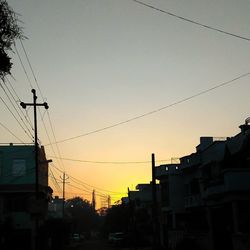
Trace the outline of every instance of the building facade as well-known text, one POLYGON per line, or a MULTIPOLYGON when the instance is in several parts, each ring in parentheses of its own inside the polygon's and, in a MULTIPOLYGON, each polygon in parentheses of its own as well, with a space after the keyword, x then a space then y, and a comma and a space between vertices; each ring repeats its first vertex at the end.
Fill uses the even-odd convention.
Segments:
POLYGON ((36 193, 36 176, 35 153, 35 145, 17 145, 9 144, 9 145, 0 145, 0 220, 2 232, 1 237, 1 241, 3 244, 7 244, 8 238, 16 239, 19 244, 26 247, 26 249, 31 249, 33 244, 35 231, 44 223, 47 217, 48 209, 48 201, 51 199, 53 190, 48 185, 48 162, 46 158, 45 152, 43 147, 39 147, 38 154, 38 193, 36 193))
POLYGON ((240 133, 230 138, 201 137, 195 153, 185 156, 180 159, 180 164, 172 164, 162 165, 156 168, 157 177, 160 181, 161 203, 160 201, 161 219, 161 231, 162 245, 171 249, 188 249, 189 246, 194 249, 211 250, 227 249, 232 250, 245 250, 250 249, 250 126, 246 120, 246 123, 240 126, 240 133))

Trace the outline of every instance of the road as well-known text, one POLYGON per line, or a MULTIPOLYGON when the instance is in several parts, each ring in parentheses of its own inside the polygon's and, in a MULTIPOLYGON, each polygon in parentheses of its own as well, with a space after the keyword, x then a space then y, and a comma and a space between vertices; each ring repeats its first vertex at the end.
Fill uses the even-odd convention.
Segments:
MULTIPOLYGON (((82 243, 74 243, 69 247, 65 249, 67 250, 115 250, 119 249, 108 244, 107 241, 95 240, 88 240, 82 243)), ((118 250, 123 250, 123 248, 119 248, 120 249, 118 250)))
MULTIPOLYGON (((107 241, 93 240, 87 240, 85 242, 73 245, 69 248, 66 249, 69 250, 134 250, 134 248, 129 248, 115 247, 111 245, 108 244, 107 241)), ((151 250, 151 248, 141 248, 139 249, 138 247, 138 250, 151 250)))

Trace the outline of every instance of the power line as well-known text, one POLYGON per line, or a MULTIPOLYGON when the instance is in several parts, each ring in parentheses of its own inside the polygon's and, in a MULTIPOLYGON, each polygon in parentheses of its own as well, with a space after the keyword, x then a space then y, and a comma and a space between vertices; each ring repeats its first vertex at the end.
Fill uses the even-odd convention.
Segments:
MULTIPOLYGON (((74 180, 77 181, 82 185, 83 185, 93 188, 97 190, 101 190, 108 193, 119 194, 124 194, 126 193, 117 192, 104 189, 91 185, 80 180, 76 178, 71 175, 67 174, 71 179, 72 181, 72 178, 74 182, 74 180)), ((50 165, 53 167, 58 171, 62 173, 64 173, 64 171, 63 171, 58 168, 53 164, 50 165)))
MULTIPOLYGON (((33 76, 35 82, 41 96, 44 101, 45 99, 42 92, 37 80, 37 78, 35 74, 30 60, 27 52, 21 39, 19 39, 27 61, 33 76)), ((54 140, 55 142, 56 140, 56 138, 53 126, 52 127, 52 122, 48 110, 47 113, 50 126, 54 140)), ((57 143, 56 142, 56 147, 59 157, 61 157, 61 153, 57 143)), ((40 112, 41 119, 42 119, 46 132, 47 136, 49 137, 47 130, 40 112)), ((62 166, 65 171, 65 167, 62 161, 61 162, 62 166)), ((40 111, 39 109, 39 113, 40 111)))
POLYGON ((15 115, 11 110, 2 97, 0 95, 0 98, 3 103, 12 115, 16 121, 17 121, 19 125, 23 130, 28 137, 32 140, 33 140, 33 138, 29 136, 26 130, 25 129, 16 117, 15 115))
POLYGON ((26 143, 24 142, 18 137, 8 128, 0 122, 0 125, 12 135, 19 141, 24 144, 26 143))
MULTIPOLYGON (((87 192, 85 193, 90 195, 92 192, 92 190, 84 189, 81 187, 81 188, 73 185, 71 184, 67 184, 70 186, 81 190, 85 192, 87 192)), ((79 185, 79 184, 75 182, 75 183, 79 185)))
POLYGON ((14 42, 14 47, 16 52, 22 68, 24 72, 29 83, 29 86, 32 90, 33 88, 33 87, 30 79, 24 65, 20 55, 18 51, 15 43, 14 42))
MULTIPOLYGON (((57 143, 61 143, 90 135, 96 133, 113 128, 139 119, 153 114, 177 105, 185 102, 214 90, 230 84, 236 81, 249 75, 250 75, 250 72, 248 72, 240 75, 232 79, 205 90, 199 92, 195 94, 177 101, 170 104, 154 110, 134 117, 127 120, 116 123, 112 125, 108 126, 92 131, 72 137, 68 138, 58 141, 51 143, 53 144, 57 143)), ((48 146, 52 144, 47 144, 44 146, 48 146)))
POLYGON ((150 8, 168 15, 179 19, 183 21, 191 23, 202 27, 208 29, 213 30, 217 32, 218 32, 231 36, 248 41, 250 41, 250 38, 241 36, 233 33, 229 32, 216 28, 213 27, 208 25, 203 24, 197 21, 192 20, 179 15, 173 13, 168 11, 163 10, 152 5, 150 5, 138 0, 131 0, 137 3, 146 7, 150 8))
POLYGON ((32 66, 26 50, 21 39, 19 39, 23 50, 27 61, 31 70, 33 77, 35 81, 37 87, 44 102, 45 98, 43 96, 42 92, 40 88, 36 77, 32 66))
MULTIPOLYGON (((41 113, 41 111, 39 108, 39 112, 41 120, 47 136, 50 143, 51 143, 51 140, 47 129, 46 125, 44 121, 44 119, 41 113)), ((54 147, 55 146, 51 145, 53 153, 56 155, 57 155, 54 149, 54 147)), ((63 168, 65 171, 64 165, 63 168)), ((60 155, 59 156, 60 158, 60 155)), ((58 162, 59 164, 59 161, 58 162)), ((59 165, 60 167, 60 164, 59 165)))
POLYGON ((75 180, 79 181, 80 183, 84 183, 83 184, 93 188, 97 190, 100 190, 108 193, 119 194, 125 194, 123 193, 117 192, 104 189, 91 185, 84 182, 70 175, 67 175, 70 177, 75 180))
MULTIPOLYGON (((11 88, 12 89, 11 90, 9 89, 6 83, 5 86, 8 90, 12 97, 15 102, 17 102, 21 103, 21 102, 20 98, 15 90, 12 85, 12 84, 8 78, 6 78, 7 81, 11 88), (13 94, 12 93, 11 91, 12 90, 13 91, 15 95, 18 100, 15 100, 15 98, 13 94)), ((17 105, 19 109, 25 118, 25 119, 30 126, 32 130, 34 130, 31 120, 27 112, 27 109, 26 112, 26 116, 25 113, 24 114, 23 109, 18 105, 17 105)))
MULTIPOLYGON (((54 130, 50 116, 49 112, 47 109, 47 114, 50 126, 54 140, 57 141, 56 138, 54 130)), ((56 147, 59 157, 60 160, 63 168, 65 172, 65 167, 62 160, 60 159, 62 159, 60 150, 58 144, 59 143, 56 143, 56 147)))
MULTIPOLYGON (((9 95, 5 89, 4 86, 6 87, 6 85, 3 86, 3 85, 1 82, 0 85, 2 89, 7 97, 10 103, 14 109, 16 113, 26 129, 29 133, 32 138, 33 138, 33 135, 29 129, 29 128, 25 122, 24 121, 22 117, 17 109, 15 105, 11 99, 9 95)), ((15 99, 13 95, 11 94, 13 93, 10 93, 12 97, 14 100, 15 102, 15 99)), ((19 109, 20 111, 20 108, 18 104, 19 109)))
MULTIPOLYGON (((36 77, 30 60, 27 52, 21 39, 19 39, 20 41, 20 43, 24 53, 33 77, 40 94, 43 100, 45 100, 45 99, 41 90, 41 88, 40 88, 36 77)), ((18 52, 17 48, 15 45, 15 49, 18 55, 20 62, 25 73, 27 79, 30 84, 30 86, 33 90, 33 87, 30 79, 23 63, 20 55, 18 52)), ((39 110, 39 114, 42 121, 42 123, 49 141, 51 144, 51 140, 46 126, 42 115, 40 109, 39 110)), ((55 133, 53 128, 51 120, 49 116, 49 113, 47 113, 49 118, 49 122, 54 139, 55 142, 56 140, 55 133)), ((60 158, 61 154, 58 145, 56 144, 57 151, 60 158)), ((61 160, 61 164, 64 170, 65 170, 65 168, 63 163, 61 160)), ((52 148, 52 149, 55 155, 55 151, 53 147, 52 148)))
MULTIPOLYGON (((92 194, 93 190, 88 191, 88 190, 81 188, 71 184, 68 184, 68 186, 75 188, 79 190, 84 191, 82 192, 86 195, 90 195, 89 196, 92 194)), ((96 192, 96 195, 100 197, 105 199, 109 196, 111 197, 110 195, 101 193, 100 192, 96 192)), ((115 197, 113 196, 112 196, 113 198, 115 197)), ((68 191, 67 193, 69 193, 68 191)))
POLYGON ((53 183, 54 184, 56 188, 58 193, 61 193, 62 191, 60 186, 57 181, 51 168, 50 167, 51 178, 50 178, 53 183))
MULTIPOLYGON (((77 159, 63 158, 59 158, 62 160, 78 162, 86 163, 103 164, 140 164, 151 163, 151 161, 120 161, 95 161, 83 160, 77 159)), ((168 159, 162 160, 158 160, 155 162, 169 162, 173 160, 177 159, 179 158, 172 158, 168 159)), ((48 157, 57 159, 59 157, 53 156, 48 156, 48 157)))

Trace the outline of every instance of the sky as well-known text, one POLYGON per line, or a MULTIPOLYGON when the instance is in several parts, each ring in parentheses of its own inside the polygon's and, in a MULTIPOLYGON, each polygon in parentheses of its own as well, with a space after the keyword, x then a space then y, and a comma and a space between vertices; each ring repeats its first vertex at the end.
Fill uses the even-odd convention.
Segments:
MULTIPOLYGON (((52 179, 52 173, 61 188, 60 178, 64 170, 69 178, 66 185, 66 194, 67 198, 79 195, 87 199, 91 199, 91 190, 96 189, 98 207, 107 204, 107 195, 111 195, 112 203, 126 194, 127 188, 134 189, 138 183, 149 183, 151 178, 151 154, 155 153, 157 164, 170 163, 169 159, 186 155, 194 152, 201 136, 227 137, 239 133, 239 127, 249 115, 250 74, 231 83, 170 107, 129 122, 123 122, 180 101, 250 72, 250 41, 225 34, 190 23, 131 0, 8 0, 9 4, 19 15, 24 34, 27 38, 23 40, 24 51, 20 41, 16 41, 17 53, 14 49, 10 54, 13 63, 12 77, 7 77, 21 101, 32 102, 31 85, 36 89, 39 102, 49 102, 49 114, 41 107, 38 120, 39 138, 46 151, 47 157, 54 160, 51 165, 50 182, 55 194, 61 196, 62 192, 52 179), (94 133, 88 133, 120 123, 123 124, 94 133), (25 55, 26 50, 36 81, 25 55), (83 161, 59 160, 54 157, 83 161), (23 63, 23 68, 20 62, 18 53, 23 63)), ((153 7, 250 39, 250 2, 246 0, 235 1, 231 0, 142 0, 153 7)), ((20 127, 6 107, 0 103, 1 122, 19 138, 27 143, 31 141, 20 127)), ((20 142, 4 128, 0 126, 0 138, 3 143, 20 142)), ((33 110, 27 109, 28 115, 33 122, 33 110)), ((1 88, 1 96, 8 102, 1 88)))

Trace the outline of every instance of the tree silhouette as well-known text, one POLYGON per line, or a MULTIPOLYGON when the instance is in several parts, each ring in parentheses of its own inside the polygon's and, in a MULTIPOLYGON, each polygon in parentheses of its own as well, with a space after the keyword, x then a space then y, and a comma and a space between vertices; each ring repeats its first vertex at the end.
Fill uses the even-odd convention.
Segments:
POLYGON ((6 52, 10 51, 15 39, 22 38, 23 38, 22 31, 22 30, 18 25, 18 19, 16 14, 8 4, 6 0, 0 0, 0 78, 3 79, 8 74, 10 74, 10 71, 12 66, 11 59, 6 52))
POLYGON ((84 200, 80 197, 73 197, 75 198, 68 199, 66 202, 66 212, 68 216, 69 216, 72 223, 72 230, 75 232, 84 232, 88 233, 97 228, 98 224, 98 217, 99 217, 97 213, 91 205, 88 200, 84 200))
POLYGON ((123 204, 117 204, 119 205, 114 205, 110 208, 107 210, 107 214, 105 220, 105 230, 108 232, 126 232, 128 229, 130 217, 129 219, 129 207, 123 204))

